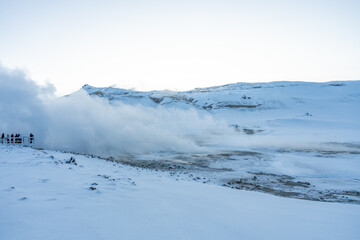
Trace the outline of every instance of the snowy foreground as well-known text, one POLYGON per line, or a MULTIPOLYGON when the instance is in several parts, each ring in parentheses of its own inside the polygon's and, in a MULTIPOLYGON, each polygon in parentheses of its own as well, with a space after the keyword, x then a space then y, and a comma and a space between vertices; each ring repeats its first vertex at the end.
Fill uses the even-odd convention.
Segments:
POLYGON ((244 191, 182 179, 177 180, 166 172, 136 168, 88 156, 18 147, 0 146, 0 239, 8 240, 13 239, 360 239, 360 205, 354 204, 332 203, 285 198, 257 192, 244 191), (76 161, 69 161, 73 157, 76 161))

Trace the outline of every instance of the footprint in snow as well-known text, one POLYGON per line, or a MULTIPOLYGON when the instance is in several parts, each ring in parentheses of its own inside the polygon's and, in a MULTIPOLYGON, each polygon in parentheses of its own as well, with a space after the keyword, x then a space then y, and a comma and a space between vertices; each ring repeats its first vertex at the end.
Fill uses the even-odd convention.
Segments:
POLYGON ((46 183, 51 179, 41 179, 40 177, 39 182, 42 183, 46 183))

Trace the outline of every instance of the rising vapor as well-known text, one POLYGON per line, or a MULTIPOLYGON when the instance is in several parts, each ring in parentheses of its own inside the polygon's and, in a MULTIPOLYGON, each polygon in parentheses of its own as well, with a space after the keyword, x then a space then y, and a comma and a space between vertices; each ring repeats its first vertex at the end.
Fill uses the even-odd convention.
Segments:
POLYGON ((44 148, 71 151, 81 153, 93 154, 101 156, 117 156, 125 154, 144 153, 163 151, 190 152, 204 150, 205 141, 218 134, 232 133, 231 129, 222 121, 215 120, 210 116, 193 109, 187 110, 144 107, 140 105, 135 106, 122 103, 110 104, 104 99, 89 96, 85 91, 80 90, 72 95, 58 98, 54 96, 55 89, 53 85, 40 86, 30 79, 21 70, 9 70, 0 66, 0 131, 8 133, 17 133, 28 134, 33 131, 37 139, 37 145, 44 148))

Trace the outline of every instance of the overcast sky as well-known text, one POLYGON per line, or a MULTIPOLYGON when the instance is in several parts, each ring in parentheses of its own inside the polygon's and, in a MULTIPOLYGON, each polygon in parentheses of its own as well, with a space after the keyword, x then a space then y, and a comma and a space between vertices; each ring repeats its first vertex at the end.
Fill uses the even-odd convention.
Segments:
POLYGON ((181 90, 238 82, 279 81, 279 80, 304 81, 360 80, 360 1, 337 0, 311 1, 251 0, 220 0, 142 1, 70 0, 55 1, 41 0, 0 0, 0 63, 7 67, 25 69, 31 78, 40 83, 51 82, 56 86, 58 96, 78 90, 85 83, 99 87, 114 85, 121 88, 134 88, 138 90, 168 89, 181 90))

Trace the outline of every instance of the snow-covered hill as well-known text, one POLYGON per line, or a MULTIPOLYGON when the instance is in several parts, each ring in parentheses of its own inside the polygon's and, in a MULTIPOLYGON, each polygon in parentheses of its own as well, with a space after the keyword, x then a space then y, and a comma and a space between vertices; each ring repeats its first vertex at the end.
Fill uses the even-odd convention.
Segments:
POLYGON ((108 87, 110 88, 97 88, 84 84, 83 89, 91 95, 95 95, 106 98, 110 101, 120 101, 130 104, 140 104, 150 106, 185 107, 191 106, 200 109, 212 110, 223 109, 252 110, 262 110, 291 108, 293 106, 297 106, 315 103, 322 103, 325 101, 335 102, 333 101, 348 102, 353 101, 360 102, 360 81, 342 81, 340 82, 314 83, 304 82, 282 82, 260 83, 238 83, 215 87, 203 88, 183 92, 163 91, 156 91, 144 92, 108 87))
POLYGON ((298 82, 245 83, 230 84, 222 86, 197 89, 190 91, 181 92, 161 91, 141 92, 130 90, 111 88, 97 88, 86 85, 82 88, 91 95, 108 99, 110 103, 119 101, 127 104, 171 108, 194 108, 209 112, 216 118, 228 121, 229 125, 246 129, 246 133, 251 133, 268 129, 276 128, 279 133, 286 128, 287 134, 299 134, 298 129, 304 130, 304 137, 310 137, 314 142, 314 135, 321 141, 339 142, 360 141, 357 135, 360 131, 360 81, 341 81, 337 82, 318 83, 298 82), (328 129, 335 130, 336 134, 329 133, 328 129), (326 133, 318 131, 323 129, 326 133), (292 128, 289 132, 288 127, 292 128))

